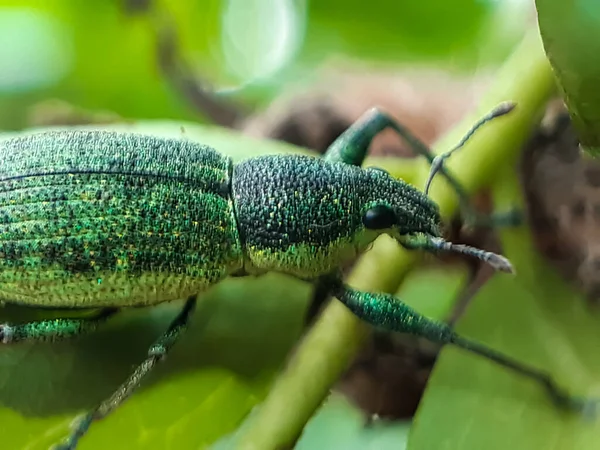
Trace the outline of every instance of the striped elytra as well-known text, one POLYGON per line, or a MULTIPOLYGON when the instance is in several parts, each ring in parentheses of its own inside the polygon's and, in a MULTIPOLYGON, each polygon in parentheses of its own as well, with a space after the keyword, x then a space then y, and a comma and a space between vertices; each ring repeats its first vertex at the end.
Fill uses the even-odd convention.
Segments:
POLYGON ((36 306, 82 307, 146 305, 180 298, 199 292, 242 266, 242 255, 230 193, 231 160, 211 148, 188 141, 103 131, 58 131, 0 140, 0 300, 36 306))

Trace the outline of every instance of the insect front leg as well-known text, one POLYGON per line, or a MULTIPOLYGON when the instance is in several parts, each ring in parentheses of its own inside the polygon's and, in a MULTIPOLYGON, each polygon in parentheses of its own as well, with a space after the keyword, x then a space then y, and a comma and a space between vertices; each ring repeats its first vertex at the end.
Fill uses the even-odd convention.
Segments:
POLYGON ((554 404, 563 409, 580 413, 586 413, 595 412, 599 405, 597 400, 581 398, 572 396, 556 384, 554 380, 545 372, 522 363, 510 357, 477 342, 463 337, 453 331, 450 326, 442 322, 434 321, 420 314, 390 294, 361 292, 346 285, 338 278, 332 278, 333 289, 332 294, 351 310, 356 316, 377 327, 390 331, 407 333, 422 337, 439 344, 450 344, 483 357, 518 374, 528 378, 539 384, 550 397, 554 404))
POLYGON ((469 195, 463 187, 445 167, 444 162, 450 155, 463 146, 476 130, 486 123, 511 111, 515 107, 511 102, 500 105, 478 121, 467 133, 455 147, 437 157, 428 146, 415 136, 406 128, 386 113, 376 108, 371 109, 364 114, 340 136, 332 144, 323 156, 326 160, 334 162, 342 162, 353 165, 362 165, 367 154, 371 143, 377 134, 388 128, 392 129, 410 145, 416 155, 424 157, 431 164, 431 171, 425 186, 425 194, 427 194, 433 177, 439 172, 448 182, 458 195, 462 211, 468 223, 477 226, 514 226, 520 222, 520 216, 514 211, 496 213, 489 216, 482 215, 475 211, 470 203, 469 195))
POLYGON ((0 324, 0 344, 10 344, 22 342, 53 341, 71 338, 94 330, 103 322, 116 313, 117 309, 106 309, 102 310, 97 316, 82 318, 57 319, 36 321, 20 324, 10 324, 6 323, 0 324))
POLYGON ((109 414, 125 401, 141 383, 145 376, 149 374, 156 365, 164 359, 173 346, 184 333, 187 328, 190 317, 196 305, 196 295, 187 300, 177 317, 173 320, 168 328, 148 350, 147 358, 140 364, 130 376, 111 396, 92 411, 86 414, 77 424, 75 428, 64 444, 56 446, 54 450, 71 450, 75 449, 80 438, 86 433, 93 422, 103 418, 109 414))

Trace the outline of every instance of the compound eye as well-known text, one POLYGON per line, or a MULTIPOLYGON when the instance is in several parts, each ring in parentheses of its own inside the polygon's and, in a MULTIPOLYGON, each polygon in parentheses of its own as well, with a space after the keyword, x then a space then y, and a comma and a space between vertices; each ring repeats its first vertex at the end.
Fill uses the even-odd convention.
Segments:
POLYGON ((389 207, 384 205, 377 205, 367 210, 362 219, 364 226, 369 229, 376 230, 387 229, 392 227, 396 222, 396 217, 393 210, 389 207))

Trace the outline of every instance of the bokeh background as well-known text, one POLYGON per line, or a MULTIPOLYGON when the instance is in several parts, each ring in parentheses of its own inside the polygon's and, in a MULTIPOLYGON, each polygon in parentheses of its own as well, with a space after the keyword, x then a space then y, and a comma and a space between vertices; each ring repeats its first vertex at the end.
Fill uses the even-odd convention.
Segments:
POLYGON ((534 18, 532 2, 521 0, 448 0, 408 1, 376 0, 366 3, 360 0, 174 0, 170 1, 129 0, 80 1, 76 0, 1 0, 0 8, 0 126, 8 130, 27 125, 29 108, 38 101, 56 97, 87 109, 109 110, 128 118, 166 118, 202 121, 203 117, 169 82, 159 68, 157 48, 161 26, 174 26, 177 46, 191 68, 222 97, 238 101, 251 111, 268 103, 291 85, 309 84, 315 81, 324 65, 351 63, 365 73, 418 64, 438 67, 454 73, 473 74, 493 67, 503 60, 534 18))

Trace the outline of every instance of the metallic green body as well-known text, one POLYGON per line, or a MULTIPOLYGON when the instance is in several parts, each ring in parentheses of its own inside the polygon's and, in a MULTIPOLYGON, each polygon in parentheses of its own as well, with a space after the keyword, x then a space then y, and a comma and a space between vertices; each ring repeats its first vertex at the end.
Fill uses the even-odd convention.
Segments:
POLYGON ((234 273, 257 274, 275 270, 308 280, 329 274, 361 254, 380 233, 403 235, 421 233, 438 237, 440 220, 437 205, 418 190, 380 170, 364 169, 347 163, 297 155, 273 155, 250 158, 236 164, 210 147, 187 141, 104 131, 59 131, 0 141, 0 293, 0 301, 43 307, 86 308, 140 306, 189 297, 234 273), (387 229, 370 229, 363 224, 366 211, 379 206, 385 206, 395 218, 387 229))
POLYGON ((0 141, 0 300, 32 306, 85 308, 90 307, 148 305, 181 298, 197 293, 242 267, 243 255, 229 190, 232 162, 211 148, 182 140, 170 140, 138 135, 103 132, 74 131, 46 133, 0 141))

